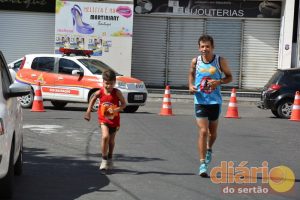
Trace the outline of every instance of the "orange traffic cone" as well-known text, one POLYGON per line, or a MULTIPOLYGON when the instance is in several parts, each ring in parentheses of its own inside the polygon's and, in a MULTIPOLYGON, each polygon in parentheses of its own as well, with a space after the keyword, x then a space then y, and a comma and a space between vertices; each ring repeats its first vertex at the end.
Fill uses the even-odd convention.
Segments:
POLYGON ((31 111, 34 112, 45 112, 43 104, 42 92, 41 91, 40 81, 38 81, 37 84, 37 89, 36 89, 34 98, 33 105, 31 111))
POLYGON ((290 120, 295 121, 300 121, 300 93, 298 90, 295 95, 294 103, 292 107, 292 111, 290 120))
POLYGON ((166 87, 163 100, 161 111, 160 110, 160 115, 165 116, 171 116, 173 115, 172 111, 171 98, 170 90, 170 86, 166 86, 166 87))
POLYGON ((225 118, 239 118, 238 113, 237 103, 236 94, 236 89, 234 88, 233 87, 232 91, 229 104, 228 107, 228 108, 225 118))

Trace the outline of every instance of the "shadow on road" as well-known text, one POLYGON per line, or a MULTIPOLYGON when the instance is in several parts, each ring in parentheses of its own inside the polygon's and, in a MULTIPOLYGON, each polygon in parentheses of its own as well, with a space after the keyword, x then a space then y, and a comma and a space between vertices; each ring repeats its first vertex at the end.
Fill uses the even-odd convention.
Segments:
POLYGON ((182 175, 187 176, 192 175, 190 176, 195 176, 195 173, 182 173, 174 172, 158 171, 143 171, 133 170, 127 169, 117 168, 113 170, 113 174, 129 174, 136 175, 151 174, 168 175, 182 175))
MULTIPOLYGON (((119 162, 141 162, 158 161, 165 161, 164 159, 151 157, 134 156, 129 156, 122 154, 114 154, 113 157, 114 161, 119 162)), ((90 157, 98 158, 102 156, 101 153, 97 154, 99 153, 93 154, 94 153, 91 153, 87 154, 88 159, 90 157)))
MULTIPOLYGON (((170 175, 196 175, 193 173, 182 173, 166 171, 140 171, 133 169, 126 169, 122 168, 122 164, 120 164, 115 168, 113 169, 111 173, 114 174, 129 174, 136 175, 151 174, 170 175)), ((133 156, 129 156, 122 154, 115 154, 114 156, 114 160, 118 163, 125 162, 129 163, 132 162, 136 163, 141 162, 162 161, 167 161, 164 159, 151 157, 133 156)), ((98 158, 99 156, 99 154, 88 154, 89 157, 94 157, 98 158)), ((107 173, 110 174, 110 173, 111 172, 107 173)))
POLYGON ((98 191, 105 186, 109 184, 109 179, 99 171, 94 161, 81 160, 71 157, 56 157, 47 155, 46 149, 28 148, 24 148, 24 162, 23 175, 15 178, 15 184, 14 199, 19 200, 55 200, 68 200, 75 199, 83 195, 98 191))

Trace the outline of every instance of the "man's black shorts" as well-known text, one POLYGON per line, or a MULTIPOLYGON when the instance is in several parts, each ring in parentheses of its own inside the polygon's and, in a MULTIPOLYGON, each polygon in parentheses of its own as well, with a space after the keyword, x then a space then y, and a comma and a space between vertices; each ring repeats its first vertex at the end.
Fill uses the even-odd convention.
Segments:
POLYGON ((195 104, 195 114, 196 118, 206 118, 210 121, 214 121, 218 119, 221 112, 221 105, 219 104, 204 105, 200 104, 195 104))

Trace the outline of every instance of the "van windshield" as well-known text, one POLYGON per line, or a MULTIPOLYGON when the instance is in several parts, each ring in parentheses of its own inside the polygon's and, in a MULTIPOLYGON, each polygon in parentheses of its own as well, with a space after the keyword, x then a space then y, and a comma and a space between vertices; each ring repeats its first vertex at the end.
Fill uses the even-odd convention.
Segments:
POLYGON ((100 61, 101 60, 91 59, 78 59, 78 61, 82 63, 92 74, 97 75, 102 75, 102 73, 106 70, 111 70, 115 72, 117 77, 122 75, 118 73, 106 64, 100 61))

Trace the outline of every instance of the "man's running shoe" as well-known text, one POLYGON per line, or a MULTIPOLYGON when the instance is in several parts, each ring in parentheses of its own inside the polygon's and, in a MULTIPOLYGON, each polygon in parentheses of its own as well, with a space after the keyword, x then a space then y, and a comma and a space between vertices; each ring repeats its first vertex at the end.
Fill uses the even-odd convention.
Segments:
POLYGON ((206 153, 205 161, 208 165, 211 161, 212 159, 212 150, 207 150, 206 153))
POLYGON ((201 163, 199 169, 199 175, 202 177, 207 177, 208 176, 207 172, 208 168, 206 163, 201 163))

